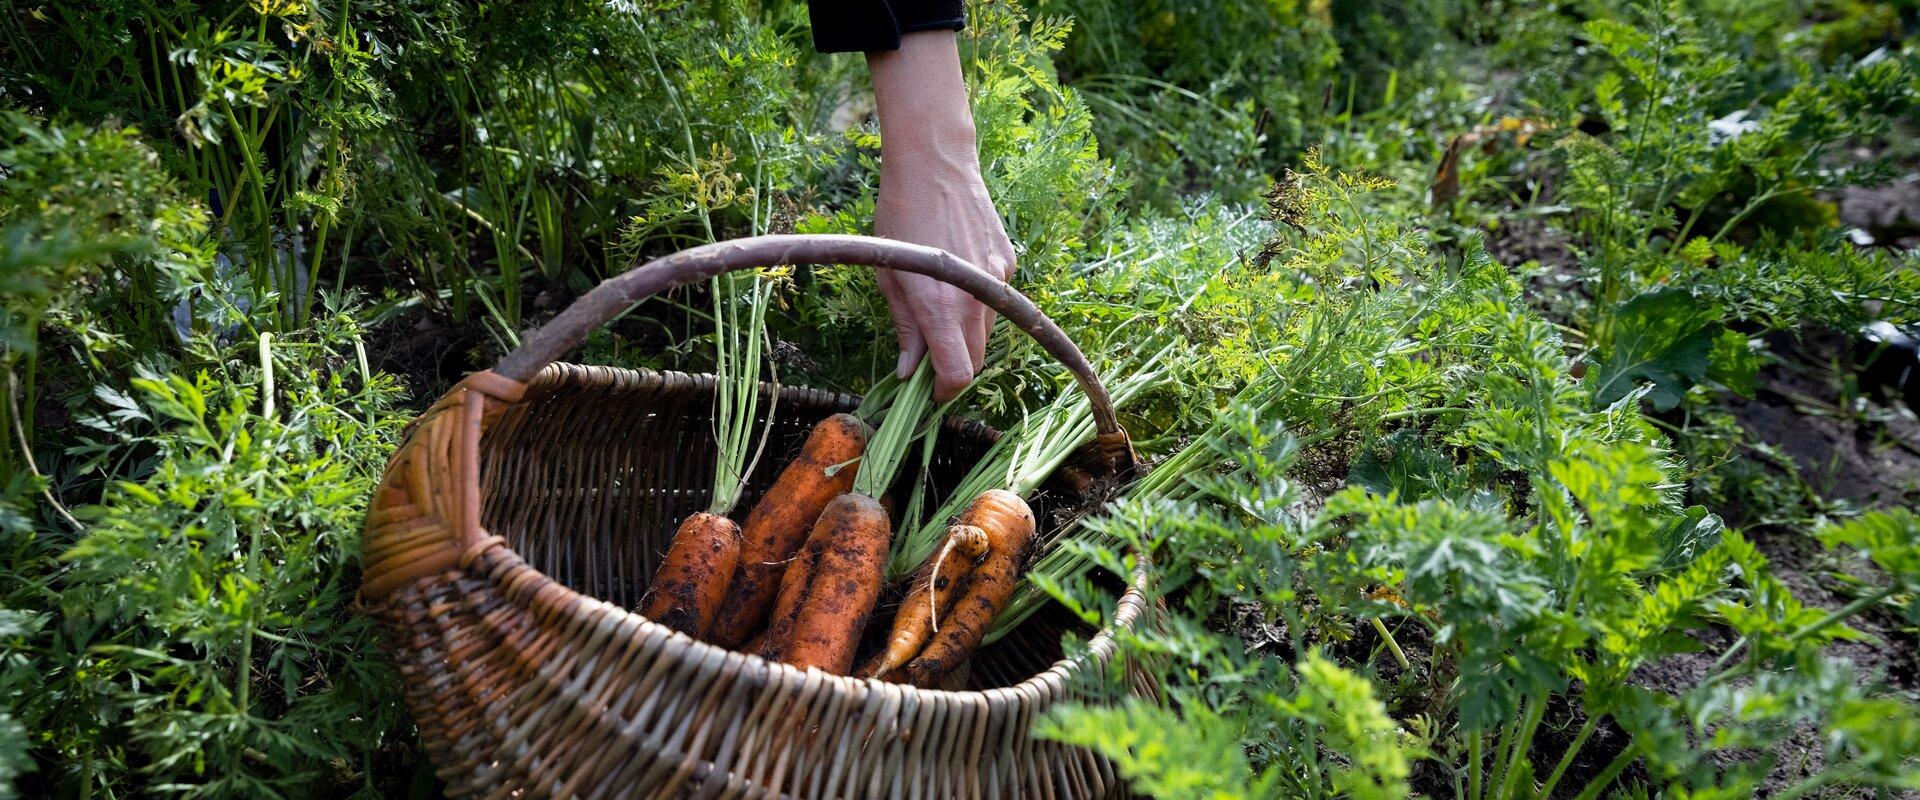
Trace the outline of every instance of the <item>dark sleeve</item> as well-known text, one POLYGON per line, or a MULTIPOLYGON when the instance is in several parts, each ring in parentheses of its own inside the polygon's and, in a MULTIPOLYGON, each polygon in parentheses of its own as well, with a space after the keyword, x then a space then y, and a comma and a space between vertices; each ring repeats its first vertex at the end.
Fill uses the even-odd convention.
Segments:
POLYGON ((929 30, 960 30, 965 26, 964 0, 808 0, 814 42, 817 50, 824 53, 877 51, 899 49, 902 33, 929 30))

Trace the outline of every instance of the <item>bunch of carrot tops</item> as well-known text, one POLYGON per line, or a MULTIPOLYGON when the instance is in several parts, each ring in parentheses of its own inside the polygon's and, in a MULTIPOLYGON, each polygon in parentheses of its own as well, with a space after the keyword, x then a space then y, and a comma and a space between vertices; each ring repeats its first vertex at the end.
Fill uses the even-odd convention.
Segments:
MULTIPOLYGON (((1037 481, 966 480, 965 506, 930 534, 917 529, 921 493, 915 492, 906 512, 903 542, 895 543, 889 489, 916 440, 929 460, 941 415, 931 404, 931 371, 924 365, 908 381, 887 380, 853 413, 835 414, 820 422, 742 523, 730 518, 751 468, 765 312, 772 289, 764 276, 717 277, 714 285, 717 363, 715 433, 719 446, 712 503, 682 521, 640 605, 641 614, 691 637, 797 666, 923 686, 938 686, 972 655, 1012 598, 1035 536, 1036 518, 1017 490, 1031 491, 1037 481), (889 561, 919 550, 883 647, 855 671, 861 641, 889 583, 889 561), (916 545, 931 540, 931 551, 916 545)), ((975 472, 1005 471, 1009 459, 989 457, 975 472)))

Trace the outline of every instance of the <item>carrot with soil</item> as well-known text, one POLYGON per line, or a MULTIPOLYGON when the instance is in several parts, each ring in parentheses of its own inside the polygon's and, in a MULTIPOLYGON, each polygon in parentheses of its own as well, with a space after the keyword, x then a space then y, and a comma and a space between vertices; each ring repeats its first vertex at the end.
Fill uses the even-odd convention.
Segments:
POLYGON ((884 510, 872 497, 850 492, 831 501, 816 523, 800 563, 811 561, 802 581, 783 582, 781 595, 797 598, 780 629, 769 631, 774 658, 803 669, 816 668, 834 674, 846 674, 851 668, 860 636, 879 598, 890 525, 884 510))
POLYGON ((679 528, 641 603, 640 614, 670 628, 697 637, 705 631, 719 607, 740 555, 740 529, 731 519, 709 512, 698 512, 688 517, 679 528))
POLYGON ((887 648, 857 674, 861 677, 884 678, 889 672, 904 665, 919 653, 933 633, 939 631, 941 617, 950 612, 954 599, 980 559, 987 554, 989 540, 986 532, 975 526, 956 525, 949 528, 947 540, 939 552, 910 579, 908 592, 902 601, 889 634, 887 648))
POLYGON ((856 415, 835 413, 815 426, 797 456, 782 470, 771 489, 756 505, 743 526, 742 549, 720 612, 710 630, 712 642, 733 648, 747 641, 760 627, 780 588, 782 577, 816 519, 831 500, 851 489, 860 469, 860 462, 871 434, 871 428, 856 415))
MULTIPOLYGON (((640 613, 663 625, 696 638, 707 638, 732 584, 743 555, 742 529, 727 516, 736 504, 758 452, 750 454, 761 392, 759 384, 765 316, 774 283, 757 275, 730 275, 713 279, 716 356, 716 381, 714 427, 717 449, 712 499, 706 510, 688 516, 679 527, 640 604, 640 613), (736 306, 746 304, 744 327, 736 306)), ((759 447, 765 445, 764 428, 759 447)))
POLYGON ((920 686, 930 686, 969 658, 982 642, 993 620, 1004 610, 1016 589, 1020 568, 1027 557, 1036 529, 1036 520, 1028 504, 1013 492, 996 489, 977 495, 950 530, 962 535, 969 529, 980 531, 985 541, 985 553, 955 589, 943 623, 936 628, 928 619, 924 638, 917 628, 921 621, 904 607, 890 638, 902 644, 921 637, 923 644, 905 663, 889 664, 901 655, 891 648, 871 670, 873 676, 920 686))
MULTIPOLYGON (((988 534, 988 548, 949 602, 940 605, 939 628, 915 618, 920 612, 904 605, 895 620, 889 651, 865 665, 861 674, 923 686, 930 685, 965 662, 979 646, 993 641, 1012 627, 1008 620, 1030 614, 1046 596, 1019 576, 1033 550, 1050 551, 1050 542, 1038 541, 1036 520, 1021 496, 1035 492, 1047 478, 1063 468, 1074 453, 1095 439, 1090 402, 1081 393, 1065 387, 1049 406, 1027 414, 984 454, 950 497, 923 526, 911 528, 896 541, 889 567, 898 574, 936 560, 942 541, 961 526, 976 526, 988 534)), ((1114 401, 1124 403, 1167 380, 1167 372, 1157 366, 1170 350, 1162 350, 1115 372, 1126 376, 1112 386, 1114 401)), ((1057 570, 1048 552, 1032 569, 1057 579, 1057 570)), ((1084 495, 1097 487, 1089 474, 1074 489, 1084 495)))
POLYGON ((838 674, 850 671, 860 636, 880 597, 892 532, 889 516, 878 500, 893 479, 909 445, 917 436, 929 405, 932 369, 923 364, 893 399, 880 428, 869 445, 851 490, 833 499, 815 521, 808 538, 783 575, 769 625, 760 647, 762 656, 838 674))

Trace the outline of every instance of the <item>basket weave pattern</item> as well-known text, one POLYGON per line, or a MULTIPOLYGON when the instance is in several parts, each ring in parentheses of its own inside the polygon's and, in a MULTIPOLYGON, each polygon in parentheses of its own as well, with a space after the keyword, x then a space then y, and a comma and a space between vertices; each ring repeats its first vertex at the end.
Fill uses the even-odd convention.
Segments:
MULTIPOLYGON (((968 661, 964 691, 927 690, 805 671, 697 642, 631 612, 680 519, 707 504, 714 457, 712 378, 555 364, 593 330, 649 296, 737 270, 807 264, 849 264, 921 274, 960 288, 1005 317, 1066 368, 1088 400, 1095 432, 1083 462, 1107 477, 1124 478, 1135 460, 1110 395, 1086 358, 1059 327, 1018 291, 944 251, 871 237, 771 235, 709 244, 667 255, 610 278, 576 300, 491 369, 468 376, 415 421, 392 460, 370 507, 363 549, 362 606, 382 625, 426 748, 453 796, 495 798, 723 797, 816 798, 1093 798, 1121 790, 1110 764, 1085 750, 1032 738, 1036 717, 1069 697, 1076 674, 1105 672, 1115 631, 1131 627, 1142 613, 1144 572, 1136 571, 1111 623, 1074 659, 1060 658, 1060 634, 1072 624, 1037 616, 968 661)), ((814 422, 852 405, 852 398, 809 390, 763 388, 773 438, 741 501, 756 500, 814 422)), ((947 493, 997 434, 978 425, 948 424, 925 482, 936 495, 947 493)), ((1143 673, 1128 675, 1136 692, 1152 689, 1143 673)))
MULTIPOLYGON (((1094 638, 1086 661, 1058 660, 1061 623, 1040 617, 975 656, 969 682, 983 691, 935 691, 801 670, 691 640, 631 612, 681 516, 705 507, 715 451, 709 419, 714 387, 710 377, 555 364, 524 385, 487 372, 472 376, 427 410, 394 457, 369 517, 363 606, 382 625, 425 745, 452 797, 1103 797, 1121 788, 1111 764, 1087 751, 1031 737, 1035 716, 1070 696, 1069 679, 1078 670, 1101 669, 1113 646, 1105 633, 1094 638)), ((756 498, 814 421, 853 404, 848 396, 788 388, 774 398, 772 436, 743 502, 756 498)), ((977 424, 948 424, 928 480, 936 493, 948 490, 997 434, 977 424)), ((1130 626, 1142 608, 1138 590, 1124 596, 1115 625, 1130 626)))

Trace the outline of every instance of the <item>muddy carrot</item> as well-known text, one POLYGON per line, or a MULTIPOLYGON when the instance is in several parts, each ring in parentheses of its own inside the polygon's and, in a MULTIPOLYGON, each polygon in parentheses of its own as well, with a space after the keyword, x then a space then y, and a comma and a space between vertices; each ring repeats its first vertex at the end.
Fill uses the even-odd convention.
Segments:
POLYGON ((816 425, 797 456, 782 471, 767 494, 758 502, 742 527, 742 550, 720 611, 709 630, 709 640, 724 646, 735 646, 747 640, 763 622, 778 590, 788 562, 799 548, 814 521, 829 502, 852 487, 871 430, 866 423, 849 414, 836 414, 816 425))
POLYGON ((830 544, 828 536, 808 537, 786 566, 765 629, 738 649, 778 661, 790 639, 801 608, 811 589, 815 571, 825 550, 830 544))
POLYGON ((640 605, 640 613, 663 625, 697 638, 703 637, 722 601, 741 551, 740 529, 733 521, 717 514, 701 512, 689 516, 680 526, 640 605))
POLYGON ((883 678, 915 657, 940 626, 942 616, 949 613, 958 589, 965 585, 978 560, 988 551, 988 536, 976 526, 956 525, 950 528, 946 542, 910 579, 909 587, 891 626, 886 647, 856 674, 861 677, 883 678))
POLYGON ((809 570, 789 572, 793 579, 782 583, 783 600, 798 583, 805 582, 797 594, 791 624, 783 631, 770 630, 766 646, 778 659, 801 668, 814 668, 844 676, 851 668, 857 645, 880 596, 890 529, 885 512, 873 498, 853 492, 836 498, 820 515, 804 549, 815 559, 809 570))
POLYGON ((994 618, 1007 605, 1017 585, 1018 571, 1025 559, 1036 528, 1033 512, 1017 494, 999 489, 983 492, 966 508, 956 524, 976 526, 987 534, 988 546, 985 557, 975 566, 944 619, 917 656, 888 677, 893 680, 927 687, 970 657, 980 644, 994 618))

